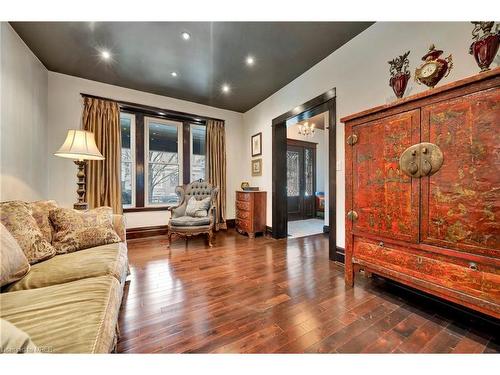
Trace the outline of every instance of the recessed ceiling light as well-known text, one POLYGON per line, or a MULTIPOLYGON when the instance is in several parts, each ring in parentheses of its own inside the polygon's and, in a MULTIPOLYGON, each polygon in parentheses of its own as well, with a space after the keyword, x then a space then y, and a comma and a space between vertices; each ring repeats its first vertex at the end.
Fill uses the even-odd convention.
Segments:
POLYGON ((111 53, 107 50, 102 50, 101 53, 101 57, 105 60, 109 60, 111 57, 111 53))
POLYGON ((227 84, 223 84, 221 88, 223 93, 229 93, 230 91, 230 86, 227 84))
POLYGON ((171 71, 171 76, 173 77, 177 77, 178 73, 177 75, 177 72, 173 71, 172 73, 171 71))
POLYGON ((254 57, 250 56, 247 56, 246 60, 245 60, 247 65, 249 66, 253 66, 255 62, 255 61, 254 57))
POLYGON ((188 40, 192 37, 191 36, 188 32, 183 32, 181 35, 181 36, 184 40, 188 40))

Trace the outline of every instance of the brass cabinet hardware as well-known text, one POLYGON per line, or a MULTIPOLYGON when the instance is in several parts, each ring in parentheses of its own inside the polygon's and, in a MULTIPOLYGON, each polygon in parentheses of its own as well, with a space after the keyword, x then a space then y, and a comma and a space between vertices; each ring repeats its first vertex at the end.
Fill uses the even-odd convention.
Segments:
POLYGON ((352 146, 358 142, 358 136, 355 134, 350 135, 347 139, 347 143, 352 146))
POLYGON ((352 221, 356 220, 358 217, 358 215, 356 211, 352 210, 350 210, 347 214, 348 219, 350 219, 352 221))
POLYGON ((379 246, 382 247, 386 246, 385 245, 383 241, 381 241, 380 243, 379 241, 379 246))
POLYGON ((435 174, 441 167, 443 163, 443 153, 437 145, 431 143, 424 142, 416 144, 409 147, 402 153, 399 160, 399 164, 401 171, 408 175, 408 176, 418 178, 435 174))
POLYGON ((469 264, 469 268, 472 270, 477 271, 478 269, 478 265, 474 262, 470 262, 469 264))
POLYGON ((418 264, 422 264, 423 260, 421 256, 418 256, 417 258, 417 262, 418 264))

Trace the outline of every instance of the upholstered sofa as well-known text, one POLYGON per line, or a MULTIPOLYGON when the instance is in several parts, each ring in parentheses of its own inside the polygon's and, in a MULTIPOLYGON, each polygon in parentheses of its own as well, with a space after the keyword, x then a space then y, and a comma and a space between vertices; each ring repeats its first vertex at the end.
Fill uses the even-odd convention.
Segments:
POLYGON ((0 296, 0 318, 6 320, 28 335, 39 351, 50 353, 109 353, 115 349, 118 333, 118 315, 122 299, 124 285, 128 272, 128 261, 124 219, 122 215, 113 215, 113 226, 122 242, 99 246, 66 254, 57 255, 47 260, 31 265, 31 269, 22 279, 3 287, 0 296))

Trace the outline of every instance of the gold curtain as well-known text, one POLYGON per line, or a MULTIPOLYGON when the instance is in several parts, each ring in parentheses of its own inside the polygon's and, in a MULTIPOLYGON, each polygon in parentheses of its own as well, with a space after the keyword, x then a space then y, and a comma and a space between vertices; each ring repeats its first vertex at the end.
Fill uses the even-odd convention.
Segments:
POLYGON ((217 199, 217 204, 216 208, 217 212, 217 221, 216 230, 223 229, 227 229, 225 218, 226 204, 226 157, 225 134, 225 128, 224 121, 211 120, 207 120, 207 131, 206 136, 207 146, 208 182, 219 188, 219 193, 217 199))
POLYGON ((91 208, 106 206, 112 207, 114 213, 122 213, 121 186, 120 174, 121 172, 121 143, 120 112, 118 104, 115 102, 88 97, 84 97, 84 104, 82 120, 84 130, 91 131, 94 135, 96 143, 105 160, 99 161, 89 161, 86 170, 86 200, 91 208))

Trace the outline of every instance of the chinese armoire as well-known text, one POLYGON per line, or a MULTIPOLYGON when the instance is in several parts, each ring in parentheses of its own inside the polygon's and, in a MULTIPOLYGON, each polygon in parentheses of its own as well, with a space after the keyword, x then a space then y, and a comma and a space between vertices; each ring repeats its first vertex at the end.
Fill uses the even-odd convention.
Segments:
POLYGON ((345 275, 347 284, 353 285, 355 273, 362 269, 367 274, 377 274, 495 317, 500 319, 500 68, 489 71, 343 118, 346 142, 346 224, 345 275))

